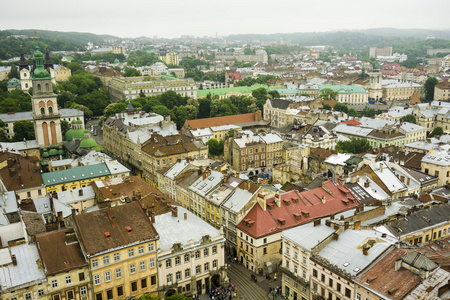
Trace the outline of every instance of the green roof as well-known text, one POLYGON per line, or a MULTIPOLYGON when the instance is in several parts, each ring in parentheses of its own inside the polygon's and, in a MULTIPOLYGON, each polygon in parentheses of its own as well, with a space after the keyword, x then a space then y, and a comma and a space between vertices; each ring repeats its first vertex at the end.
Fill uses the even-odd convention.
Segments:
MULTIPOLYGON (((80 139, 84 138, 85 129, 71 129, 67 131, 65 135, 65 139, 66 141, 70 141, 74 139, 75 138, 80 139)), ((89 130, 88 131, 89 133, 89 130)))
POLYGON ((60 155, 64 155, 65 154, 64 150, 58 150, 58 154, 60 155))
POLYGON ((81 148, 91 148, 96 146, 97 145, 96 141, 92 138, 83 138, 85 139, 81 140, 80 145, 81 148))
POLYGON ((345 92, 358 93, 366 93, 367 91, 363 88, 359 86, 355 85, 319 85, 319 91, 323 89, 328 88, 334 91, 340 92, 338 91, 343 90, 347 91, 345 92))
POLYGON ((299 92, 299 90, 297 89, 276 89, 280 95, 287 94, 298 94, 299 92))
POLYGON ((49 152, 50 157, 51 156, 56 155, 58 155, 58 150, 54 149, 51 149, 49 152))
POLYGON ((48 152, 43 152, 42 155, 42 157, 48 157, 49 156, 48 152))
POLYGON ((21 83, 19 79, 13 78, 8 81, 7 82, 7 88, 21 88, 21 83))
POLYGON ((65 170, 61 170, 42 174, 44 185, 49 186, 60 184, 68 183, 80 180, 83 180, 95 178, 103 176, 107 176, 111 175, 110 171, 105 163, 101 163, 99 164, 91 165, 79 167, 74 168, 65 170))

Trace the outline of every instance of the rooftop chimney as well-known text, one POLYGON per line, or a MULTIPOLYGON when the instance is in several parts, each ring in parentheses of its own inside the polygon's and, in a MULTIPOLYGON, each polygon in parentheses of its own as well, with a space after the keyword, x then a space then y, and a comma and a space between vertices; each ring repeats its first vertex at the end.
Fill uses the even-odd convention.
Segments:
POLYGON ((368 255, 369 253, 369 247, 365 246, 363 248, 363 253, 364 255, 368 255))
POLYGON ((81 189, 79 189, 79 196, 83 196, 83 190, 81 189))
POLYGON ((380 163, 379 165, 379 169, 382 174, 383 171, 383 163, 380 163))
POLYGON ((367 188, 369 187, 370 183, 368 179, 364 182, 364 187, 367 188))
POLYGON ((17 262, 16 255, 12 254, 11 256, 12 262, 14 266, 17 266, 17 262))
POLYGON ((111 216, 111 225, 117 225, 116 217, 115 216, 111 216))
POLYGON ((178 217, 178 208, 179 207, 175 206, 173 207, 172 208, 172 216, 176 218, 178 217))
POLYGON ((318 219, 314 219, 314 227, 317 226, 321 224, 321 220, 319 217, 318 219))
POLYGON ((187 213, 184 213, 184 219, 187 220, 187 213))
POLYGON ((360 229, 361 223, 361 221, 359 220, 357 221, 355 221, 354 224, 354 229, 356 230, 360 229))

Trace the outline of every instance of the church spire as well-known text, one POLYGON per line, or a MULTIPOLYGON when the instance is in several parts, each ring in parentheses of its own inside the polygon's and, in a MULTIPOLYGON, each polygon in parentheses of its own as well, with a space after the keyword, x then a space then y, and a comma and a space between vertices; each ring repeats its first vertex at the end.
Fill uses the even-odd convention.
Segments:
POLYGON ((21 53, 19 67, 19 71, 23 69, 28 69, 29 71, 29 67, 27 63, 26 62, 23 51, 22 45, 20 46, 21 50, 21 53))
POLYGON ((44 70, 45 69, 50 72, 50 68, 54 69, 54 66, 50 59, 49 50, 48 52, 48 48, 47 46, 46 50, 44 66, 44 70))
POLYGON ((39 47, 40 46, 36 45, 36 51, 34 52, 35 66, 32 77, 33 80, 51 80, 50 74, 44 69, 44 60, 42 52, 39 51, 39 47))

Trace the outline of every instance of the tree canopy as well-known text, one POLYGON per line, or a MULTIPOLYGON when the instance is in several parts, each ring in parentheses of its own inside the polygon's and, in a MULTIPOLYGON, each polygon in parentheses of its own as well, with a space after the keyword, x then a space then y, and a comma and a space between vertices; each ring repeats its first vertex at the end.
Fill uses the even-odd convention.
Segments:
POLYGON ((336 150, 341 153, 350 153, 357 154, 366 152, 372 150, 372 148, 368 141, 365 139, 352 139, 349 141, 339 141, 336 146, 336 150))
POLYGON ((442 135, 444 132, 442 127, 438 127, 434 128, 432 132, 428 135, 428 139, 429 138, 436 136, 442 135))
POLYGON ((434 92, 435 86, 438 82, 437 78, 431 76, 425 81, 424 86, 425 98, 425 102, 430 102, 434 100, 434 92))
POLYGON ((405 116, 401 118, 400 117, 400 121, 403 121, 415 124, 417 124, 416 117, 413 115, 409 114, 405 116))
POLYGON ((33 140, 35 139, 35 135, 34 124, 32 121, 28 121, 23 120, 15 122, 13 126, 14 134, 12 141, 14 142, 26 140, 33 140))

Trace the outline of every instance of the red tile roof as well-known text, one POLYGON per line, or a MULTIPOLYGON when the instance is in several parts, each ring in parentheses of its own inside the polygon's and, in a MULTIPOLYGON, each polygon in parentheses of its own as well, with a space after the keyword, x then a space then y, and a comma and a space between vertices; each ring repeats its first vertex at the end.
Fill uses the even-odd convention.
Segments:
POLYGON ((233 80, 242 80, 242 78, 240 72, 227 72, 227 75, 233 80))
POLYGON ((362 124, 361 123, 355 120, 347 120, 349 121, 345 121, 341 122, 341 123, 354 126, 358 126, 362 124))
POLYGON ((280 195, 280 208, 275 202, 275 197, 266 200, 267 208, 265 212, 260 204, 254 206, 236 227, 254 238, 258 238, 278 232, 312 221, 316 218, 324 217, 334 213, 338 213, 344 211, 354 208, 361 204, 348 188, 337 182, 325 181, 321 187, 307 191, 299 192, 295 190, 284 193, 280 195))

